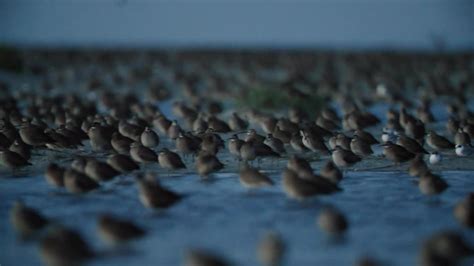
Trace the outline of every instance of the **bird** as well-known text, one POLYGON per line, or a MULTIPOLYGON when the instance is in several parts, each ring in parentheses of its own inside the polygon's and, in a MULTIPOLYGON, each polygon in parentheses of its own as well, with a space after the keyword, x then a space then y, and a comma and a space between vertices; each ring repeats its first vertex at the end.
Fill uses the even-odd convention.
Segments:
POLYGON ((401 134, 398 135, 397 138, 396 144, 399 145, 403 147, 410 152, 415 154, 419 153, 428 154, 428 153, 418 141, 407 136, 401 133, 401 134))
POLYGON ((423 155, 421 154, 417 154, 413 160, 412 160, 408 169, 408 172, 410 176, 418 177, 430 170, 423 159, 423 155))
POLYGON ((285 153, 286 153, 284 146, 284 144, 281 140, 274 137, 273 136, 271 133, 268 133, 266 139, 264 140, 264 144, 268 145, 273 151, 280 154, 285 153))
POLYGON ((471 141, 470 137, 468 133, 464 132, 463 128, 460 127, 457 131, 454 137, 454 143, 457 145, 466 145, 470 146, 471 145, 471 141))
POLYGON ((86 175, 82 173, 72 169, 67 169, 64 173, 64 185, 67 191, 71 193, 78 194, 85 193, 96 189, 100 186, 97 182, 90 178, 86 175))
POLYGON ((143 237, 146 231, 132 222, 121 218, 119 218, 107 213, 99 215, 97 222, 97 229, 101 238, 106 242, 112 245, 116 245, 120 244, 136 239, 143 237))
POLYGON ((85 174, 97 182, 108 181, 112 179, 120 173, 108 164, 94 159, 88 159, 84 171, 85 174))
POLYGON ((121 154, 116 154, 108 156, 107 161, 106 161, 112 168, 121 173, 125 173, 130 172, 136 170, 140 168, 138 164, 132 159, 129 156, 121 154))
POLYGON ((373 135, 368 132, 363 130, 358 129, 354 131, 354 136, 359 136, 357 137, 370 145, 379 144, 379 142, 373 135))
POLYGON ((403 147, 399 145, 395 144, 390 141, 389 141, 382 145, 384 148, 383 153, 386 158, 398 164, 398 163, 402 163, 410 160, 414 158, 415 154, 412 153, 403 147))
POLYGON ((234 111, 228 121, 228 124, 231 130, 234 131, 239 131, 247 129, 248 125, 248 122, 243 119, 235 112, 234 111))
POLYGON ((22 156, 24 159, 29 160, 30 160, 31 156, 31 146, 28 145, 17 139, 9 146, 9 150, 18 154, 22 156))
POLYGON ((227 266, 231 265, 226 259, 209 251, 202 249, 191 249, 187 251, 185 256, 183 265, 186 266, 227 266))
POLYGON ((47 167, 45 173, 45 178, 47 182, 53 186, 58 187, 64 187, 64 176, 65 168, 61 167, 55 163, 50 163, 47 167))
POLYGON ((196 139, 189 135, 180 133, 178 137, 175 142, 176 146, 176 150, 182 154, 184 156, 188 155, 189 154, 194 154, 198 152, 199 148, 199 143, 196 139))
POLYGON ((0 164, 1 164, 11 169, 15 169, 30 165, 33 165, 30 163, 24 158, 19 154, 15 152, 7 150, 1 150, 0 148, 0 164))
POLYGON ((18 132, 23 142, 29 145, 34 146, 43 146, 47 144, 45 143, 54 143, 54 141, 46 134, 45 134, 43 129, 37 126, 30 124, 26 123, 21 126, 18 132))
POLYGON ((343 176, 343 175, 339 168, 335 165, 333 161, 329 160, 320 170, 320 173, 321 177, 325 178, 335 184, 339 183, 342 180, 343 176))
POLYGON ((474 149, 465 145, 461 144, 459 144, 455 146, 455 152, 457 156, 461 157, 472 156, 470 155, 474 154, 474 149))
POLYGON ((130 157, 135 161, 139 163, 146 163, 157 162, 157 158, 158 158, 157 154, 151 149, 143 146, 141 143, 137 142, 133 142, 130 146, 130 157))
POLYGON ((365 157, 373 154, 370 144, 369 144, 365 142, 356 135, 352 138, 352 139, 350 143, 350 148, 353 153, 361 157, 365 157))
POLYGON ((139 198, 142 204, 146 207, 152 209, 165 209, 170 207, 182 200, 183 196, 164 187, 151 175, 147 175, 143 176, 137 176, 138 180, 139 194, 139 198))
POLYGON ((324 153, 328 153, 329 151, 322 138, 317 136, 318 135, 308 133, 301 129, 300 133, 302 140, 303 145, 311 151, 314 152, 320 151, 324 153))
POLYGON ((206 177, 210 174, 217 171, 221 170, 224 166, 215 155, 207 153, 208 152, 202 152, 197 156, 195 164, 198 174, 202 177, 206 177))
POLYGON ((112 147, 116 152, 120 154, 124 154, 128 155, 130 151, 130 147, 131 145, 134 141, 131 139, 122 135, 118 132, 114 132, 112 135, 111 141, 110 142, 112 147))
POLYGON ((183 162, 180 156, 176 153, 171 151, 166 148, 164 148, 159 152, 158 157, 158 161, 159 163, 162 168, 174 170, 178 169, 182 169, 186 168, 186 166, 183 162))
POLYGON ((240 150, 240 158, 245 162, 252 161, 256 159, 257 157, 256 150, 253 141, 246 141, 241 145, 240 150))
POLYGON ((337 192, 341 190, 338 186, 326 180, 321 177, 316 176, 311 179, 304 179, 300 178, 296 172, 285 167, 282 174, 283 185, 283 189, 285 193, 288 197, 293 199, 302 200, 306 198, 314 196, 319 195, 329 194, 337 192))
POLYGON ((87 133, 90 140, 90 142, 91 146, 94 151, 107 151, 111 149, 112 148, 111 143, 111 136, 110 136, 108 131, 106 128, 99 125, 96 125, 89 128, 88 133, 87 133))
POLYGON ((241 148, 244 143, 244 141, 240 139, 239 139, 237 134, 233 134, 228 140, 228 144, 227 145, 229 153, 235 157, 240 160, 241 159, 241 155, 240 152, 241 148))
POLYGON ((431 153, 430 152, 429 160, 430 164, 435 165, 433 164, 437 164, 441 162, 442 158, 441 154, 435 151, 431 153))
POLYGON ((282 264, 283 259, 286 250, 286 246, 284 241, 279 233, 270 231, 263 235, 259 241, 257 248, 257 257, 261 264, 267 266, 277 266, 282 264))
POLYGON ((455 147, 455 145, 446 138, 437 134, 433 131, 429 131, 426 141, 428 145, 432 148, 436 150, 441 150, 454 149, 455 147))
POLYGON ((49 220, 36 210, 32 208, 27 206, 21 201, 15 201, 10 211, 10 221, 17 233, 23 238, 28 238, 32 236, 48 226, 49 220))
POLYGON ((158 146, 160 142, 159 136, 151 129, 149 127, 145 127, 144 131, 141 133, 140 140, 142 145, 148 148, 153 148, 158 146))
POLYGON ((241 168, 239 175, 239 180, 242 186, 249 189, 259 188, 269 186, 273 186, 274 182, 266 175, 262 173, 258 170, 257 169, 252 167, 247 164, 243 164, 245 165, 241 168))
POLYGON ((352 151, 343 149, 341 146, 336 146, 332 153, 332 159, 334 163, 337 167, 345 167, 350 166, 362 160, 361 157, 353 153, 352 151))
POLYGON ((424 194, 427 195, 434 195, 439 194, 445 191, 449 186, 443 178, 428 171, 429 172, 427 172, 420 176, 418 183, 419 190, 424 194))
POLYGON ((469 245, 459 233, 447 230, 445 231, 439 231, 435 233, 423 242, 420 254, 420 265, 426 266, 437 265, 458 265, 461 259, 471 255, 474 253, 474 249, 469 245))
POLYGON ((317 225, 324 231, 332 235, 339 235, 343 233, 347 230, 348 226, 348 222, 344 215, 339 211, 332 207, 327 207, 321 211, 317 218, 317 225))
POLYGON ((287 168, 297 173, 299 177, 308 179, 312 178, 313 174, 313 170, 309 162, 303 158, 296 155, 292 155, 289 159, 287 163, 287 168))
POLYGON ((63 265, 80 265, 84 262, 93 258, 96 254, 79 233, 74 230, 60 226, 51 229, 47 234, 40 242, 40 254, 43 261, 46 265, 52 265, 56 266, 63 265))
POLYGON ((469 228, 474 228, 474 192, 471 192, 463 199, 457 203, 456 204, 453 211, 454 215, 454 216, 458 221, 460 223, 465 226, 469 228))

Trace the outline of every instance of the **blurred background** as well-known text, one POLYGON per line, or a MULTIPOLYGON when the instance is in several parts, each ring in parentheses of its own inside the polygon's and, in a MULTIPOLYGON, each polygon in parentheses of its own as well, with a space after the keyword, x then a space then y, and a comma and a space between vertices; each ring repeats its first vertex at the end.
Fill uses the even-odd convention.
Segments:
POLYGON ((1 44, 29 46, 57 46, 147 47, 273 47, 278 48, 293 47, 310 47, 346 49, 434 49, 463 50, 474 48, 474 0, 325 0, 292 1, 270 0, 244 1, 226 0, 219 1, 201 0, 152 1, 146 0, 0 0, 0 40, 1 44))

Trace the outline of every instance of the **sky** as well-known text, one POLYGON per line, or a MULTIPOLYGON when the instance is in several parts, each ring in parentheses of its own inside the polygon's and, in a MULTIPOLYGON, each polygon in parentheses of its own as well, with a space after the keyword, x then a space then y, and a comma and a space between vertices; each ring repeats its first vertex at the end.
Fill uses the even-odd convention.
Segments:
POLYGON ((0 0, 0 43, 24 45, 59 46, 153 47, 158 46, 213 47, 306 47, 343 48, 379 48, 432 49, 435 42, 442 42, 447 49, 474 49, 474 0, 308 0, 304 1, 276 0, 224 0, 218 1, 208 0, 40 0, 0 0))

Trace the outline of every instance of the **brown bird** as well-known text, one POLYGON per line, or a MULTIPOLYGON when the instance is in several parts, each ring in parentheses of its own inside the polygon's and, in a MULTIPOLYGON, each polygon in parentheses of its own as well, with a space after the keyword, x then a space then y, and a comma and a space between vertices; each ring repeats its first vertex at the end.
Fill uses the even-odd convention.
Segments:
POLYGON ((439 176, 432 173, 428 171, 429 172, 427 172, 420 176, 418 184, 419 189, 423 194, 428 195, 434 195, 439 194, 446 190, 449 186, 444 179, 443 179, 439 176))
POLYGON ((263 265, 268 266, 276 266, 281 265, 283 258, 285 254, 286 246, 282 238, 278 233, 274 232, 268 232, 261 238, 258 244, 257 251, 257 258, 263 265))
POLYGON ((319 215, 317 219, 317 224, 321 229, 330 234, 337 235, 344 233, 348 229, 348 224, 347 220, 343 214, 337 210, 333 208, 327 208, 322 210, 319 215))
POLYGON ((98 188, 99 184, 95 181, 84 174, 72 169, 67 169, 64 174, 64 185, 66 189, 67 190, 71 193, 77 194, 89 192, 90 191, 98 188))
POLYGON ((27 124, 22 125, 19 130, 19 133, 22 140, 25 143, 32 146, 43 146, 47 143, 53 143, 54 141, 46 134, 45 134, 43 129, 37 126, 32 125, 27 123, 27 124))
POLYGON ((365 142, 356 135, 352 138, 352 139, 350 143, 350 148, 353 153, 361 157, 365 157, 373 154, 370 144, 369 144, 365 142))
POLYGON ((471 141, 470 137, 468 133, 464 132, 462 128, 459 128, 454 137, 454 141, 456 145, 471 145, 471 141))
POLYGON ((97 182, 108 181, 112 179, 120 173, 117 171, 108 164, 94 159, 88 159, 86 165, 84 169, 84 173, 88 176, 93 179, 97 182))
POLYGON ((131 145, 134 141, 131 139, 121 135, 119 132, 114 132, 112 135, 111 144, 112 148, 117 152, 121 154, 125 154, 128 155, 130 151, 130 147, 131 145))
POLYGON ((299 177, 300 177, 304 179, 308 179, 312 178, 313 174, 313 170, 309 162, 303 158, 299 157, 295 155, 292 155, 289 159, 287 164, 287 168, 297 173, 299 177))
POLYGON ((140 140, 143 146, 150 148, 153 148, 159 145, 160 141, 159 137, 154 131, 147 127, 146 126, 140 137, 140 140))
POLYGON ((412 153, 403 147, 399 145, 395 144, 390 141, 389 141, 382 145, 384 148, 383 154, 384 154, 386 158, 398 164, 399 163, 405 162, 410 160, 414 158, 415 154, 412 153))
POLYGON ((252 167, 247 164, 245 164, 240 171, 239 179, 242 186, 243 186, 249 189, 258 188, 268 186, 272 186, 274 183, 268 176, 262 173, 255 168, 252 167))
POLYGON ((412 161, 409 167, 408 171, 410 176, 418 177, 424 174, 430 170, 423 159, 423 155, 419 153, 416 156, 412 161))
POLYGON ((63 227, 59 227, 50 231, 40 242, 40 252, 43 262, 47 265, 61 266, 68 265, 80 265, 87 260, 92 258, 96 255, 89 246, 77 232, 63 227))
POLYGON ((342 173, 339 168, 335 165, 333 161, 329 160, 325 165, 320 171, 320 175, 335 184, 337 184, 341 181, 343 177, 342 173))
POLYGON ((196 249, 188 250, 185 256, 183 265, 188 266, 227 266, 231 265, 227 260, 219 256, 208 251, 196 249))
POLYGON ((90 127, 88 131, 88 136, 90 140, 91 146, 94 151, 106 151, 111 149, 111 138, 107 129, 106 128, 99 125, 95 125, 95 126, 90 127))
POLYGON ((228 121, 228 124, 231 130, 234 131, 238 131, 245 130, 248 126, 248 122, 247 122, 241 118, 238 114, 234 112, 231 116, 228 121))
POLYGON ((9 150, 16 153, 17 153, 23 157, 24 159, 29 160, 31 157, 31 146, 28 145, 24 143, 20 140, 16 140, 10 145, 9 150))
POLYGON ((168 208, 177 203, 184 197, 176 193, 161 186, 159 182, 153 177, 147 174, 145 177, 138 176, 139 193, 139 197, 142 204, 146 207, 154 209, 161 209, 168 208))
POLYGON ((322 138, 317 136, 316 134, 309 134, 312 132, 306 132, 303 130, 301 130, 300 133, 302 140, 303 145, 311 151, 314 152, 320 151, 324 153, 328 153, 329 151, 322 138))
POLYGON ((140 142, 135 142, 130 145, 130 157, 135 161, 141 163, 145 163, 156 162, 158 157, 156 153, 152 150, 148 148, 143 146, 140 142))
POLYGON ((245 142, 241 145, 240 150, 240 158, 246 162, 255 160, 257 157, 256 150, 253 142, 251 141, 249 142, 245 142))
POLYGON ((129 156, 121 154, 116 154, 108 157, 107 162, 112 168, 121 173, 126 173, 135 170, 139 169, 139 165, 132 160, 129 156))
POLYGON ((403 134, 399 134, 396 144, 401 146, 403 147, 410 152, 416 154, 420 153, 427 154, 429 154, 428 153, 419 142, 403 134))
POLYGON ((284 144, 280 139, 274 138, 272 134, 269 133, 264 141, 264 144, 268 145, 273 151, 280 154, 285 153, 286 153, 284 146, 284 144))
POLYGON ((158 161, 160 165, 162 168, 175 170, 176 169, 181 169, 186 168, 186 166, 183 162, 180 156, 176 153, 171 151, 166 148, 165 148, 159 153, 158 157, 158 161))
POLYGON ((244 143, 244 141, 238 138, 238 137, 235 133, 228 141, 228 149, 231 155, 235 156, 236 158, 240 160, 241 158, 240 150, 242 146, 244 143))
POLYGON ((358 129, 359 130, 355 130, 354 135, 354 136, 358 136, 358 138, 363 140, 365 142, 371 145, 378 144, 379 144, 379 141, 371 134, 369 132, 358 129))
POLYGON ((202 152, 197 156, 195 164, 198 173, 201 177, 205 177, 214 172, 221 170, 224 166, 215 155, 204 152, 202 152))
POLYGON ((0 163, 5 166, 9 168, 14 169, 26 166, 31 165, 28 161, 19 154, 18 153, 7 150, 0 150, 0 163))
POLYGON ((465 226, 470 228, 474 228, 474 193, 472 192, 471 192, 462 200, 457 203, 454 208, 454 215, 458 222, 465 226))
POLYGON ((179 134, 178 138, 177 138, 175 143, 176 145, 176 150, 182 154, 183 156, 187 155, 194 154, 199 150, 199 143, 194 138, 187 134, 179 134))
POLYGON ((444 137, 437 134, 433 131, 430 131, 427 136, 427 144, 432 148, 436 150, 445 150, 450 149, 450 150, 455 148, 455 145, 447 139, 444 137))
POLYGON ((283 189, 287 196, 295 199, 302 200, 308 197, 314 196, 322 194, 328 194, 336 192, 341 190, 337 186, 330 182, 323 179, 323 178, 315 176, 314 178, 310 179, 303 179, 298 177, 297 173, 289 169, 285 169, 283 172, 283 189))
POLYGON ((16 201, 13 206, 10 212, 10 221, 14 228, 17 232, 22 238, 27 238, 32 236, 39 231, 45 228, 49 223, 48 219, 34 209, 26 206, 20 201, 16 201))
POLYGON ((136 225, 132 222, 127 220, 115 217, 109 214, 101 214, 98 219, 97 227, 99 234, 104 241, 110 244, 115 245, 119 244, 143 237, 145 234, 145 230, 136 225))
POLYGON ((52 163, 47 166, 47 168, 45 172, 45 178, 47 182, 53 186, 60 187, 64 187, 64 175, 65 169, 61 167, 54 163, 52 163))
POLYGON ((336 146, 336 147, 332 154, 332 159, 334 163, 337 167, 345 167, 350 166, 360 161, 361 161, 361 157, 358 156, 351 151, 350 150, 346 150, 339 146, 336 146))
POLYGON ((441 231, 436 233, 427 239, 423 244, 420 254, 420 265, 426 266, 439 265, 458 265, 461 259, 462 259, 473 254, 473 248, 465 241, 461 235, 455 232, 449 231, 441 231))

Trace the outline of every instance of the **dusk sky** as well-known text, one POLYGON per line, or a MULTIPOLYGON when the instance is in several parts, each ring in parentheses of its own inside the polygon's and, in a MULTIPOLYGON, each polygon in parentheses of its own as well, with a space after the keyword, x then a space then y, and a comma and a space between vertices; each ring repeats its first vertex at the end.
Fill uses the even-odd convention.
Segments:
POLYGON ((348 48, 369 48, 390 47, 424 49, 433 47, 433 39, 443 39, 448 49, 474 48, 474 0, 433 0, 401 1, 350 0, 278 1, 274 0, 260 1, 210 1, 196 0, 190 1, 100 0, 96 1, 62 0, 0 0, 0 43, 29 45, 116 46, 235 46, 272 46, 276 47, 295 46, 306 46, 348 48))

